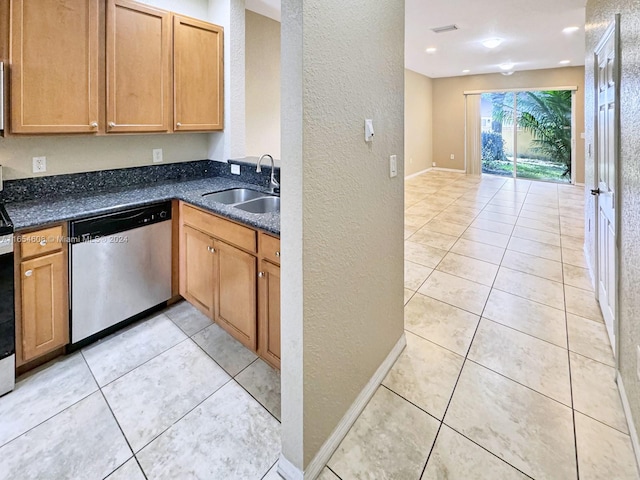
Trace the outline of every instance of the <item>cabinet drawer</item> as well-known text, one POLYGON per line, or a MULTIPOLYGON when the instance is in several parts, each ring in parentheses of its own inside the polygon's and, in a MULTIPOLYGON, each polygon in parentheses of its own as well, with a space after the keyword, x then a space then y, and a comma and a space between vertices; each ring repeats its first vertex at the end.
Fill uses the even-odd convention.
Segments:
POLYGON ((260 255, 271 262, 280 265, 280 241, 279 239, 266 234, 260 234, 259 247, 260 255))
POLYGON ((57 251, 62 249, 62 234, 63 236, 62 226, 56 226, 50 228, 24 234, 20 235, 17 240, 21 245, 21 254, 22 258, 38 256, 57 251))
POLYGON ((251 229, 194 208, 187 205, 183 205, 182 214, 182 222, 212 236, 251 252, 257 252, 257 247, 256 232, 251 229))

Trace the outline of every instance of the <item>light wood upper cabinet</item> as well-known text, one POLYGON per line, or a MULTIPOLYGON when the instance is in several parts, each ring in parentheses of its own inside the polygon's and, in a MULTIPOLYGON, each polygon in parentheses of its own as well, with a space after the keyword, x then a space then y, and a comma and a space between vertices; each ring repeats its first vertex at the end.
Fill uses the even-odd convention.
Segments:
POLYGON ((109 0, 107 7, 106 37, 107 87, 106 129, 107 133, 124 132, 165 132, 169 130, 170 111, 172 94, 171 87, 171 30, 170 13, 127 0, 109 0))
POLYGON ((222 130, 224 118, 223 109, 224 102, 223 91, 224 70, 223 63, 223 28, 214 25, 189 18, 175 15, 173 36, 174 74, 174 131, 222 130))
POLYGON ((99 17, 98 0, 12 0, 11 11, 11 128, 14 133, 85 133, 98 131, 98 105, 99 17))

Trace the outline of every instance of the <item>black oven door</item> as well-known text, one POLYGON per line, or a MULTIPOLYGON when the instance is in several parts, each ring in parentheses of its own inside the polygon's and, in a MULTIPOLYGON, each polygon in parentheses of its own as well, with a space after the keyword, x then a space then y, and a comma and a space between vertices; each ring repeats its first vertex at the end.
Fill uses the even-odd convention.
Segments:
POLYGON ((9 356, 15 352, 15 314, 14 305, 15 300, 14 295, 14 258, 13 251, 12 236, 0 237, 0 360, 9 356))

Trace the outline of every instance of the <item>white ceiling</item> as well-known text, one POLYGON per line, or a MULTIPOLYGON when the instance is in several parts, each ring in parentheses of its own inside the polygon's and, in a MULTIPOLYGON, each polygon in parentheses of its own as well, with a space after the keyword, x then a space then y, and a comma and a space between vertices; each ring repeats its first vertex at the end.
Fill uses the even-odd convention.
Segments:
MULTIPOLYGON (((585 53, 585 40, 584 33, 586 0, 405 0, 405 64, 407 68, 433 78, 499 72, 499 64, 514 63, 513 71, 559 67, 562 60, 570 60, 570 66, 584 65, 585 53), (495 36, 504 40, 499 47, 491 50, 482 45, 481 41, 495 36), (458 31, 436 34, 431 28, 454 24, 460 27, 458 31), (579 30, 571 34, 563 33, 563 29, 570 26, 580 26, 579 30), (431 54, 425 53, 427 47, 436 47, 437 51, 431 54), (469 73, 462 72, 468 69, 469 73)), ((280 21, 280 0, 245 0, 247 8, 280 21)))
POLYGON ((585 53, 584 46, 585 0, 406 0, 405 64, 407 68, 431 77, 446 77, 463 75, 463 70, 469 69, 471 74, 498 72, 500 64, 513 62, 515 71, 558 67, 561 60, 571 60, 570 65, 584 65, 585 53), (493 51, 483 46, 481 41, 497 36, 505 41, 493 51), (429 29, 455 23, 461 30, 437 34, 429 29), (561 31, 568 26, 580 26, 580 30, 572 34, 566 34, 561 31), (424 52, 427 47, 436 47, 437 51, 431 55, 424 52))

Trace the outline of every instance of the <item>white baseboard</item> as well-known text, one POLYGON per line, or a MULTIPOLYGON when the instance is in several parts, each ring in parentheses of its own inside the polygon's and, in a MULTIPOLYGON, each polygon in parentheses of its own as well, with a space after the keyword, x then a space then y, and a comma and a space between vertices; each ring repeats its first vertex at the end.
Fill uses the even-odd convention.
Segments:
POLYGON ((304 476, 303 472, 294 465, 282 454, 281 454, 279 458, 277 469, 277 473, 282 477, 287 480, 304 480, 304 476))
POLYGON ((430 170, 441 171, 449 172, 462 173, 466 173, 466 170, 464 169, 455 169, 438 167, 434 167, 430 170))
POLYGON ((423 170, 405 177, 405 180, 408 180, 417 177, 426 173, 432 170, 434 168, 428 168, 423 170))
POLYGON ((365 386, 324 444, 310 463, 304 473, 281 455, 278 465, 278 473, 286 480, 315 480, 358 418, 385 378, 406 346, 406 338, 404 332, 402 336, 365 386))
POLYGON ((623 408, 627 422, 630 436, 638 467, 640 468, 640 443, 635 425, 633 421, 631 410, 626 392, 620 372, 617 372, 616 381, 622 402, 623 408))
POLYGON ((595 273, 592 267, 591 261, 589 253, 587 249, 587 245, 586 242, 583 246, 583 253, 584 253, 587 265, 587 269, 589 273, 590 278, 592 287, 596 290, 596 280, 595 273))

